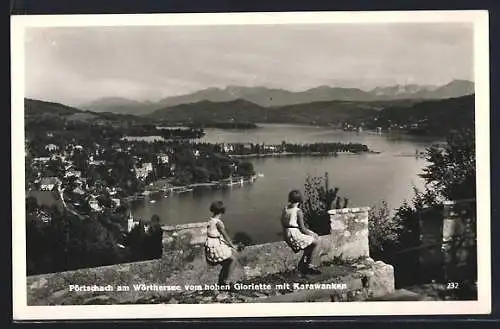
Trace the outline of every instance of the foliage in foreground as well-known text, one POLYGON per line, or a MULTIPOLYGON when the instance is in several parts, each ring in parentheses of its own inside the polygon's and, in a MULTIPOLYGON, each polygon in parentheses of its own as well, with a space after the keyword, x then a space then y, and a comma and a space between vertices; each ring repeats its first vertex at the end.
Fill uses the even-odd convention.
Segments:
POLYGON ((96 214, 80 215, 55 206, 50 207, 38 206, 35 198, 28 198, 27 203, 26 230, 26 241, 27 275, 57 272, 93 267, 157 258, 161 257, 161 240, 162 232, 156 228, 152 228, 145 234, 143 227, 136 226, 130 233, 126 233, 126 222, 124 214, 107 212, 96 214))
POLYGON ((335 209, 346 208, 348 204, 348 199, 338 196, 339 188, 329 188, 329 182, 328 173, 325 173, 324 177, 314 177, 310 175, 306 176, 304 203, 303 205, 304 219, 310 229, 320 235, 325 235, 330 233, 330 218, 328 214, 328 210, 335 209))
POLYGON ((373 258, 380 258, 380 256, 387 252, 392 251, 399 247, 399 238, 403 228, 401 218, 396 216, 392 216, 389 208, 386 202, 384 200, 380 205, 376 205, 370 208, 368 225, 369 233, 369 243, 370 253, 373 258))

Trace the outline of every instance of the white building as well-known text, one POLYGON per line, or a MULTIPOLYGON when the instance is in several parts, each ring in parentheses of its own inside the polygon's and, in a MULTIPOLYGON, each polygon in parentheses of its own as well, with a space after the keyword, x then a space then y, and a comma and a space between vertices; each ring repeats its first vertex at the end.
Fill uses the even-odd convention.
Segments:
POLYGON ((106 165, 106 161, 102 160, 97 160, 93 159, 95 160, 89 162, 89 165, 93 165, 97 166, 106 165))
POLYGON ((45 149, 49 151, 56 151, 60 148, 57 145, 53 144, 49 144, 45 146, 45 149))
POLYGON ((233 145, 229 144, 231 145, 228 145, 224 144, 223 149, 225 153, 234 151, 234 149, 233 145))
POLYGON ((34 158, 33 161, 36 162, 46 163, 47 162, 50 160, 50 157, 36 157, 38 158, 34 158))
POLYGON ((72 177, 80 178, 81 176, 81 171, 73 170, 67 170, 65 174, 65 178, 72 177))
POLYGON ((136 177, 140 179, 144 179, 149 175, 149 171, 148 171, 142 167, 140 167, 135 169, 136 177))
POLYGON ((93 198, 91 198, 88 203, 89 203, 90 208, 96 211, 101 211, 102 209, 99 204, 97 200, 93 198))
POLYGON ((143 163, 142 167, 145 171, 146 170, 150 172, 154 170, 153 169, 152 163, 148 162, 149 163, 143 163))
POLYGON ((45 177, 40 180, 40 190, 51 191, 59 184, 62 182, 56 177, 45 177))
POLYGON ((127 221, 128 226, 127 228, 127 232, 130 232, 137 224, 138 226, 138 222, 136 220, 135 222, 131 212, 129 213, 129 217, 127 221))
POLYGON ((158 157, 160 163, 165 164, 165 163, 169 163, 169 156, 165 154, 160 154, 158 157))

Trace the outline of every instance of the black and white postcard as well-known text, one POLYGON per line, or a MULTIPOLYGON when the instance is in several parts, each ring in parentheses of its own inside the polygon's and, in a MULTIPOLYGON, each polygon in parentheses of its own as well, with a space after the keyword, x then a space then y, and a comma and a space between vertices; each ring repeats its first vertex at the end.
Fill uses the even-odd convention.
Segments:
POLYGON ((283 316, 324 316, 488 314, 491 310, 489 130, 489 36, 487 11, 404 11, 398 12, 338 12, 11 16, 12 95, 13 307, 15 320, 74 319, 121 319, 283 316))

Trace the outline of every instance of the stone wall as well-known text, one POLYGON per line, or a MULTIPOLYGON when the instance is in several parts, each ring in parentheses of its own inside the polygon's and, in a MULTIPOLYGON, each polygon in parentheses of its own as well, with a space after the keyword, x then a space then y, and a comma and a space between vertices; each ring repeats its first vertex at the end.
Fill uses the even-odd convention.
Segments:
POLYGON ((187 250, 193 246, 200 246, 204 244, 207 230, 206 223, 202 222, 200 223, 193 223, 170 226, 163 226, 163 256, 171 256, 172 251, 187 250))
MULTIPOLYGON (((216 282, 220 267, 208 265, 205 260, 203 247, 206 231, 205 223, 196 223, 164 228, 164 255, 158 260, 116 265, 27 277, 28 305, 50 305, 81 304, 97 297, 95 292, 72 292, 68 290, 69 285, 89 285, 110 286, 141 284, 173 285, 198 284, 212 284, 216 282)), ((350 263, 369 257, 368 236, 368 208, 350 208, 330 211, 332 233, 320 238, 319 256, 316 260, 317 264, 350 263)), ((261 277, 275 273, 281 273, 295 269, 301 254, 292 252, 284 241, 250 246, 238 253, 238 263, 233 280, 238 281, 261 277)), ((158 292, 138 292, 132 290, 128 292, 110 291, 99 295, 121 302, 132 302, 138 299, 143 299, 158 292)), ((382 272, 385 292, 394 290, 394 276, 392 266, 384 264, 382 272)))
MULTIPOLYGON (((319 237, 319 255, 320 262, 327 262, 333 260, 340 260, 347 261, 369 256, 368 229, 368 207, 361 208, 350 208, 331 210, 329 212, 331 224, 331 234, 319 237)), ((203 251, 203 247, 206 237, 206 223, 191 223, 179 225, 163 227, 164 233, 163 243, 164 247, 163 256, 165 260, 176 258, 175 263, 178 263, 179 256, 177 252, 181 251, 183 255, 182 258, 185 263, 195 258, 204 257, 203 251)), ((266 253, 269 248, 272 248, 268 251, 278 253, 276 258, 281 259, 287 259, 286 263, 292 263, 297 262, 300 258, 301 254, 293 254, 284 242, 277 242, 247 247, 240 256, 244 258, 247 257, 246 253, 250 253, 251 257, 255 257, 262 252, 266 253), (260 250, 255 255, 251 250, 260 250)), ((290 268, 286 265, 286 269, 290 268)))

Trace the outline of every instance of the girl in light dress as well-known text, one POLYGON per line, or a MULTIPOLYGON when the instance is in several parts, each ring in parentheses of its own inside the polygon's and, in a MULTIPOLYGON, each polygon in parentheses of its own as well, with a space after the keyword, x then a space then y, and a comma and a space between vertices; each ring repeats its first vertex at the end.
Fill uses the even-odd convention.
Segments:
POLYGON ((300 252, 302 250, 304 251, 298 265, 298 270, 304 274, 320 274, 321 272, 311 266, 312 257, 318 246, 318 235, 306 227, 304 223, 304 216, 302 210, 298 207, 302 201, 302 197, 300 191, 294 190, 288 194, 288 205, 283 208, 281 219, 284 239, 288 246, 296 253, 300 252))
POLYGON ((205 245, 205 255, 207 262, 211 265, 217 265, 221 264, 222 268, 218 280, 218 285, 223 285, 228 284, 227 280, 231 275, 237 260, 233 254, 233 250, 237 250, 225 228, 222 219, 221 219, 225 212, 225 207, 221 201, 216 201, 211 204, 210 209, 212 215, 207 224, 207 239, 205 245))

